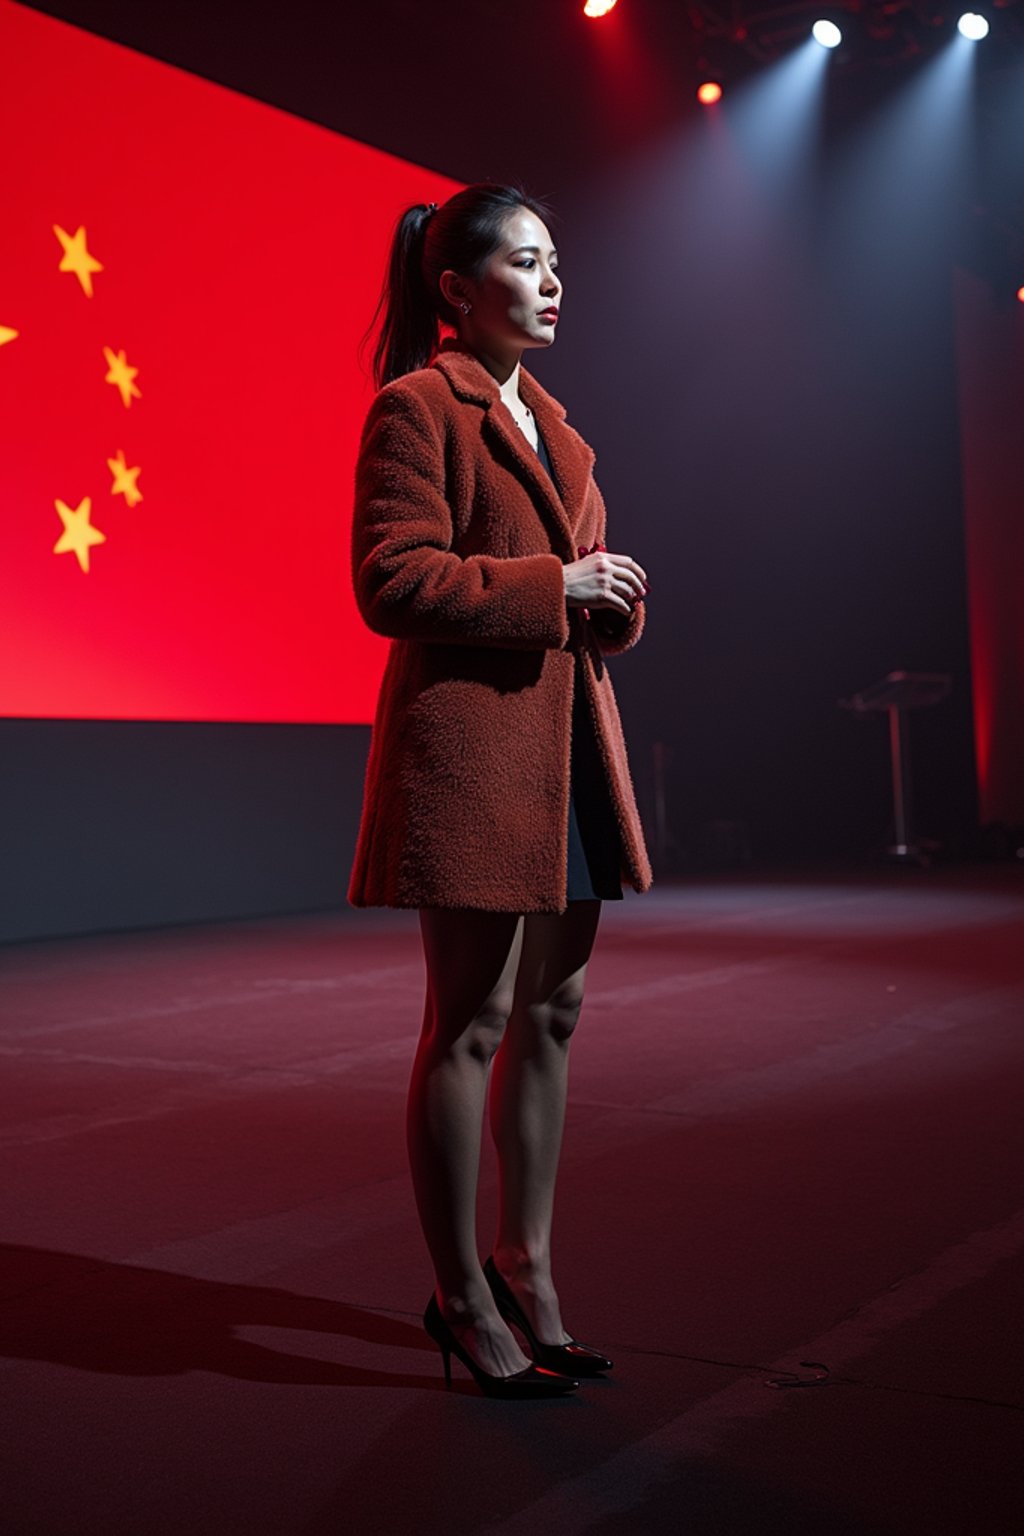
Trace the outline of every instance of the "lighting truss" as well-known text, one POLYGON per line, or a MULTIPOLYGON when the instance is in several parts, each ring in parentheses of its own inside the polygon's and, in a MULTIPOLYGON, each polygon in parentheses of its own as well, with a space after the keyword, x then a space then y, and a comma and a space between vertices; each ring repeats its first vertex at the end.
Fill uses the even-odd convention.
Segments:
POLYGON ((730 51, 762 63, 772 62, 810 36, 814 21, 822 19, 835 21, 844 33, 843 44, 835 50, 836 61, 847 71, 904 64, 936 50, 954 33, 962 12, 976 7, 989 18, 993 31, 985 43, 1024 52, 1024 0, 971 0, 950 4, 942 0, 827 0, 815 5, 812 0, 793 0, 789 3, 764 4, 762 0, 688 0, 688 12, 696 37, 717 60, 730 51))

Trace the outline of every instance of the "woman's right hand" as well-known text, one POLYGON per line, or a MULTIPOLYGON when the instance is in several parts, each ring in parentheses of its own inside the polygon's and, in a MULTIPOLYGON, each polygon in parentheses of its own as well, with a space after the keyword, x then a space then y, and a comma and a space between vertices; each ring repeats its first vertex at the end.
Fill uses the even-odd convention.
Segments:
POLYGON ((600 549, 563 566, 563 578, 566 601, 571 606, 594 608, 609 608, 627 615, 631 614, 633 604, 644 596, 648 586, 644 569, 629 556, 600 549))

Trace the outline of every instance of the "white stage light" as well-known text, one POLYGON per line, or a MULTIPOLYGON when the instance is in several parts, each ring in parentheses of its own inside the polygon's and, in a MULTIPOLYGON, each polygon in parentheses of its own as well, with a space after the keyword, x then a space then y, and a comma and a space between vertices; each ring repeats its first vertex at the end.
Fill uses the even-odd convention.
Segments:
POLYGON ((989 33, 989 24, 986 18, 976 13, 964 13, 958 21, 958 30, 964 37, 974 41, 983 39, 989 33))
POLYGON ((831 49, 839 46, 842 40, 842 33, 836 24, 827 20, 818 20, 812 28, 812 34, 814 38, 821 46, 831 49))

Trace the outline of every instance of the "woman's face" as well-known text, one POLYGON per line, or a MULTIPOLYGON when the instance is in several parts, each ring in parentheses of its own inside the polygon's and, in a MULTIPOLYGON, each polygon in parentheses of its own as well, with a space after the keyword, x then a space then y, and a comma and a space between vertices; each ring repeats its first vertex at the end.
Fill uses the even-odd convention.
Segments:
MULTIPOLYGON (((480 284, 464 278, 445 289, 455 301, 460 339, 496 354, 553 344, 558 321, 542 311, 559 309, 562 293, 556 254, 545 222, 528 210, 523 207, 506 217, 502 245, 489 259, 480 284), (464 316, 458 308, 462 297, 472 306, 469 314, 464 316)), ((449 281, 455 273, 444 274, 449 281)))

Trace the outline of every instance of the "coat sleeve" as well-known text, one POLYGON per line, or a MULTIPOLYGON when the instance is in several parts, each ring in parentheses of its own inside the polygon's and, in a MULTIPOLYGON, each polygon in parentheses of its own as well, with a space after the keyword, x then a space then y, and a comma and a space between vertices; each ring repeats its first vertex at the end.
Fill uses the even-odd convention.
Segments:
POLYGON ((380 390, 371 404, 363 429, 356 468, 352 539, 352 577, 358 609, 369 628, 385 636, 409 640, 528 649, 565 648, 570 633, 561 558, 554 552, 514 557, 473 554, 463 557, 451 550, 453 531, 451 512, 444 493, 444 451, 439 430, 424 399, 398 379, 380 390))
MULTIPOLYGON (((644 630, 646 613, 646 603, 638 600, 628 615, 610 608, 594 608, 590 610, 590 624, 599 650, 606 655, 620 654, 632 648, 638 641, 644 630)), ((596 482, 591 479, 590 495, 596 497, 597 511, 598 541, 606 544, 607 515, 603 498, 596 482)))

